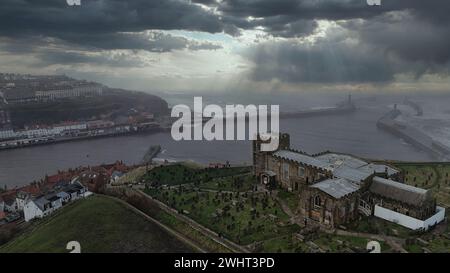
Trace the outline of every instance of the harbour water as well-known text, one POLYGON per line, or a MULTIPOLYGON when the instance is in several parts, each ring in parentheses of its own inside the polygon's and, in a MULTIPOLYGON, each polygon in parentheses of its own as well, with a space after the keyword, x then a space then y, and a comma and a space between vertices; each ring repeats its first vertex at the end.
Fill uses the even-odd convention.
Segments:
MULTIPOLYGON (((153 145, 161 145, 162 151, 157 157, 170 160, 192 160, 202 163, 231 161, 232 163, 251 164, 251 144, 247 141, 184 141, 176 142, 171 137, 170 132, 162 133, 135 135, 87 140, 13 150, 9 150, 0 152, 0 187, 4 186, 13 187, 27 184, 46 175, 55 173, 59 170, 76 167, 82 165, 96 165, 121 160, 127 163, 140 163, 149 147, 153 145)), ((435 159, 429 155, 406 143, 401 139, 377 128, 376 123, 379 118, 390 109, 389 104, 383 101, 356 101, 359 109, 355 112, 341 115, 323 116, 281 120, 281 131, 291 134, 291 147, 311 153, 327 150, 349 153, 368 158, 416 161, 430 161, 435 159)), ((310 107, 331 105, 335 98, 324 104, 310 103, 310 107)), ((287 111, 296 110, 293 106, 283 108, 287 111)))

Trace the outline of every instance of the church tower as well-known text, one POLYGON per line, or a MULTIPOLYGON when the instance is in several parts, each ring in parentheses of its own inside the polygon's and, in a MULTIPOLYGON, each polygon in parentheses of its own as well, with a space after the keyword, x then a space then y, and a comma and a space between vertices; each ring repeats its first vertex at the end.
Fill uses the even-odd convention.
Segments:
MULTIPOLYGON (((261 151, 261 144, 270 142, 270 140, 265 141, 261 139, 259 135, 258 135, 256 140, 253 141, 253 163, 254 175, 258 177, 267 169, 269 156, 276 151, 271 151, 269 152, 265 151, 261 151)), ((284 133, 279 135, 279 145, 277 150, 286 150, 290 149, 290 138, 289 134, 284 133)))

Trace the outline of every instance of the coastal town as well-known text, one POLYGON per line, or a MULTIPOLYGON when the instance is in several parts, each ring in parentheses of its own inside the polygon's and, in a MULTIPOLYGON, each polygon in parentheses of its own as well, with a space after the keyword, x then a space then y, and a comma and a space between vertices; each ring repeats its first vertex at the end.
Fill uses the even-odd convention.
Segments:
MULTIPOLYGON (((24 147, 85 139, 147 132, 166 131, 171 121, 164 115, 160 115, 159 109, 132 107, 120 109, 113 107, 109 110, 82 116, 74 115, 73 119, 59 120, 47 116, 45 121, 33 120, 21 120, 22 112, 34 112, 43 115, 51 115, 45 112, 61 102, 77 105, 96 99, 100 101, 114 92, 102 85, 82 80, 76 80, 63 75, 49 76, 40 76, 9 74, 0 74, 0 149, 11 149, 24 147), (32 109, 36 106, 43 108, 38 110, 32 109)), ((98 107, 98 105, 89 106, 90 107, 98 107)))
MULTIPOLYGON (((80 166, 58 171, 35 180, 27 186, 0 187, 0 252, 19 249, 24 232, 64 217, 77 223, 73 210, 85 206, 100 209, 120 204, 122 216, 131 211, 141 215, 131 221, 142 221, 141 216, 170 233, 170 238, 182 241, 184 246, 194 251, 207 252, 368 252, 367 244, 375 239, 383 252, 439 252, 448 250, 450 235, 447 222, 450 204, 450 165, 444 161, 421 163, 365 159, 354 155, 327 151, 311 155, 291 148, 290 134, 280 134, 278 149, 271 152, 261 151, 262 142, 259 138, 252 143, 252 162, 248 164, 233 164, 228 161, 203 164, 188 161, 168 160, 154 160, 164 149, 158 144, 152 142, 139 163, 127 164, 121 161, 90 166, 80 166)), ((0 74, 0 150, 12 149, 94 138, 165 131, 171 127, 168 104, 158 97, 131 91, 112 89, 97 83, 73 79, 63 75, 47 76, 0 74), (66 111, 67 107, 74 107, 77 111, 66 111)), ((347 115, 355 113, 358 109, 349 94, 347 99, 334 107, 281 113, 281 119, 306 118, 328 115, 347 115)), ((439 157, 448 155, 448 148, 442 143, 425 137, 418 131, 404 139, 439 157)), ((406 129, 396 118, 402 115, 395 104, 393 109, 379 120, 377 126, 390 132, 406 129)), ((410 101, 405 101, 415 112, 422 113, 420 106, 410 101)), ((86 217, 91 208, 77 211, 79 217, 86 217)), ((114 220, 123 225, 123 216, 114 220)), ((59 224, 51 224, 50 228, 58 228, 59 224)), ((135 231, 138 239, 141 231, 135 231)), ((138 251, 149 251, 144 247, 138 251)), ((119 247, 116 251, 126 251, 119 247)))

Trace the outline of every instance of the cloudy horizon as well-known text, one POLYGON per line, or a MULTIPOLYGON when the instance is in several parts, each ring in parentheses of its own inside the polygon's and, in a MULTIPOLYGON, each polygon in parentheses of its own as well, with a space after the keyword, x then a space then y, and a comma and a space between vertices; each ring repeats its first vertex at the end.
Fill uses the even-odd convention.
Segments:
POLYGON ((98 81, 111 86, 152 91, 209 92, 240 91, 291 92, 315 90, 326 91, 371 91, 382 92, 449 91, 450 45, 450 2, 443 0, 397 0, 383 1, 380 7, 368 6, 365 0, 135 0, 83 0, 80 7, 69 7, 65 0, 2 0, 0 4, 0 72, 43 74, 65 74, 74 77, 98 81))

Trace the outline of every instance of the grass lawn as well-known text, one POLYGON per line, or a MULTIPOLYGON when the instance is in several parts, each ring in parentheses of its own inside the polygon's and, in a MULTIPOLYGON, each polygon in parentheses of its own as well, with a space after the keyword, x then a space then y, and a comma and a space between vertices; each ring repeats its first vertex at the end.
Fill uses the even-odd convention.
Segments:
POLYGON ((225 237, 244 245, 264 240, 285 234, 290 234, 299 230, 298 225, 287 225, 288 217, 271 197, 267 197, 263 194, 252 194, 200 192, 189 188, 181 187, 177 189, 168 189, 148 190, 147 193, 151 195, 181 212, 183 212, 199 223, 221 234, 225 237))
POLYGON ((188 252, 193 250, 163 230, 153 223, 116 201, 102 196, 92 196, 87 199, 78 201, 62 209, 48 218, 42 219, 33 230, 27 231, 22 235, 5 245, 0 247, 0 252, 68 252, 65 245, 70 241, 78 241, 81 245, 81 252, 188 252))
POLYGON ((221 191, 232 191, 241 192, 248 191, 252 190, 255 184, 255 180, 252 174, 245 174, 243 175, 229 176, 227 177, 215 178, 205 183, 199 184, 199 188, 203 189, 207 189, 221 191))
POLYGON ((421 187, 427 189, 431 189, 433 193, 437 200, 438 204, 448 207, 450 207, 450 163, 426 164, 415 164, 399 163, 395 165, 402 169, 405 173, 405 183, 415 186, 421 187))
MULTIPOLYGON (((323 249, 329 252, 336 253, 342 252, 346 248, 354 250, 356 249, 363 252, 366 248, 367 244, 372 239, 350 236, 345 236, 326 234, 320 234, 317 239, 312 241, 323 249)), ((384 242, 380 241, 381 252, 389 252, 391 249, 389 245, 384 242)))
POLYGON ((136 183, 141 182, 142 177, 145 175, 146 171, 146 167, 139 167, 127 173, 120 178, 119 179, 116 184, 121 184, 136 183))
POLYGON ((172 165, 156 167, 145 174, 143 178, 146 182, 153 183, 157 183, 160 185, 176 185, 190 183, 205 183, 215 178, 224 177, 248 173, 251 171, 251 167, 242 167, 220 168, 194 168, 190 166, 183 164, 175 164, 172 165))
POLYGON ((229 249, 218 243, 214 241, 200 232, 194 229, 186 223, 179 220, 173 216, 161 210, 157 215, 153 215, 153 218, 166 225, 187 237, 193 241, 198 243, 201 247, 209 252, 218 253, 227 253, 231 252, 229 249))
POLYGON ((285 201, 291 210, 291 211, 295 213, 298 207, 299 202, 299 198, 298 194, 284 190, 285 189, 280 189, 278 192, 278 197, 284 201, 285 201))
POLYGON ((359 220, 347 225, 347 228, 352 231, 364 233, 379 234, 398 237, 403 238, 408 238, 415 232, 402 226, 373 216, 370 217, 364 217, 360 220, 359 220))
POLYGON ((292 235, 285 235, 269 239, 264 241, 261 252, 268 253, 305 253, 309 252, 309 247, 304 243, 294 239, 292 239, 292 235))

